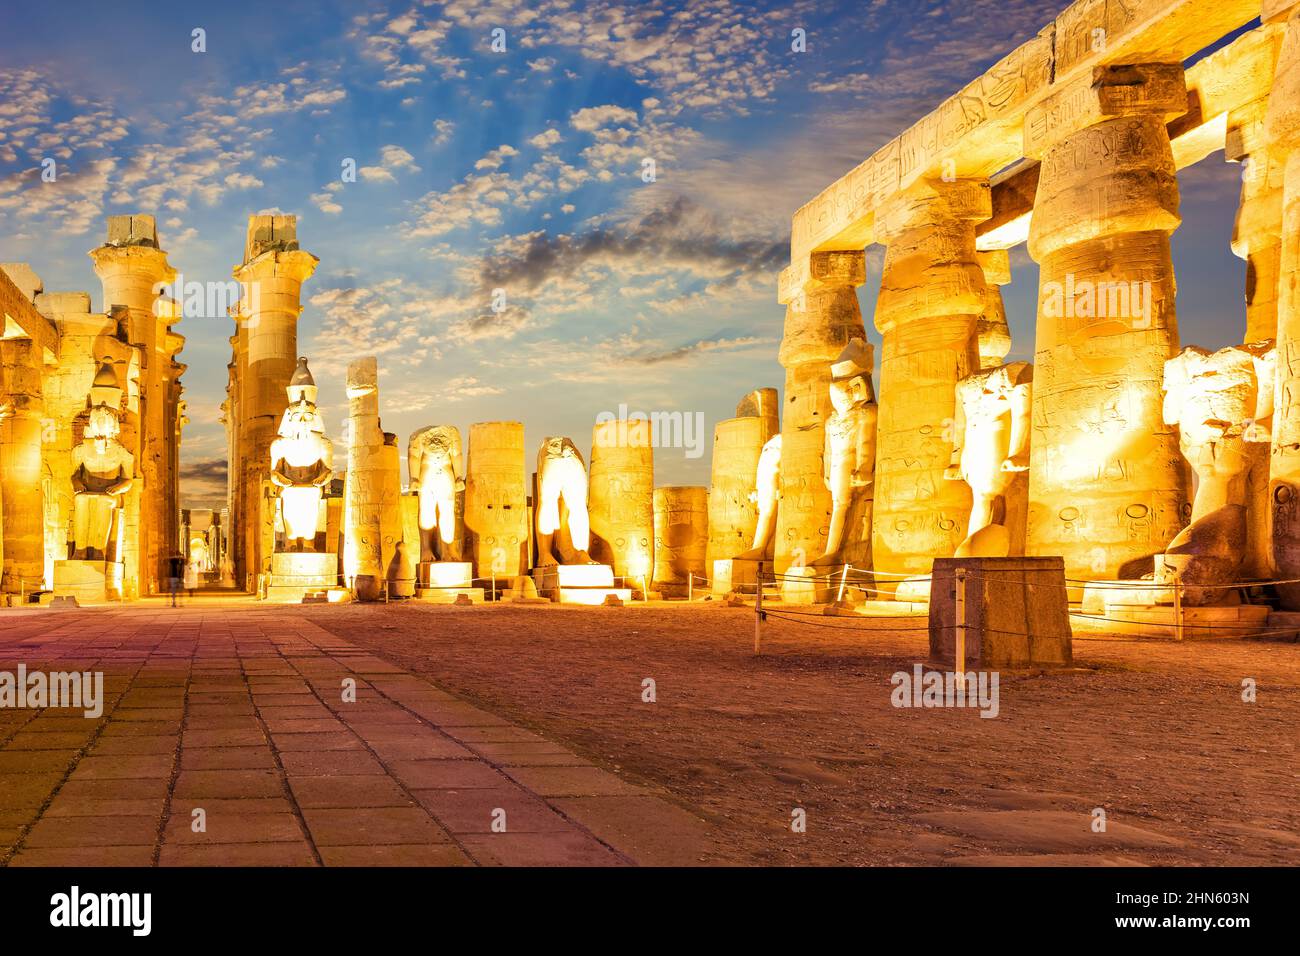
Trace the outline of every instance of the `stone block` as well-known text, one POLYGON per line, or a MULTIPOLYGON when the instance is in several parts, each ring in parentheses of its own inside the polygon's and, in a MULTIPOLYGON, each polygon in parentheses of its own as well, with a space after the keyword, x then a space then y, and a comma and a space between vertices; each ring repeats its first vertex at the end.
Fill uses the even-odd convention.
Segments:
POLYGON ((929 623, 930 657, 936 664, 953 664, 957 630, 956 599, 956 571, 965 570, 965 666, 967 670, 1048 665, 1068 665, 1072 659, 1071 633, 1064 575, 1064 560, 1060 557, 1012 557, 1004 558, 935 558, 932 575, 929 623))

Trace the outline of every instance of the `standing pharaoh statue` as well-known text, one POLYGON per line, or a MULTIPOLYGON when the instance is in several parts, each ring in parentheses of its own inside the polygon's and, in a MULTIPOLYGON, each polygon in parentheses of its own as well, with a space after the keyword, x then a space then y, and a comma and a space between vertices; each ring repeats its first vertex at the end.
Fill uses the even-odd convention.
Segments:
POLYGON ((833 411, 826 422, 823 462, 823 480, 833 499, 825 552, 811 563, 815 566, 841 563, 847 517, 856 501, 864 497, 870 497, 874 478, 876 431, 878 412, 871 380, 872 351, 862 338, 853 338, 831 368, 830 398, 833 411))
POLYGON ((418 522, 420 534, 420 561, 460 561, 460 539, 457 526, 457 495, 465 489, 461 439, 456 427, 443 425, 422 427, 411 435, 408 444, 408 464, 410 480, 418 490, 418 522))
POLYGON ((325 434, 325 426, 316 404, 318 390, 304 358, 300 358, 287 388, 289 403, 279 424, 278 437, 270 445, 271 479, 280 489, 279 506, 286 539, 286 551, 313 551, 315 538, 320 528, 320 507, 324 488, 332 480, 333 446, 325 434))
POLYGON ((588 479, 584 460, 572 440, 566 437, 547 437, 539 449, 537 464, 537 495, 536 518, 538 566, 584 564, 594 563, 587 552, 590 541, 590 527, 587 501, 588 479))
POLYGON ((1023 513, 1027 488, 1019 478, 1029 469, 1029 439, 1031 423, 1033 366, 1027 362, 1015 362, 965 377, 956 386, 956 415, 953 426, 953 453, 943 477, 949 480, 965 480, 973 493, 966 537, 956 551, 956 557, 1003 557, 1023 551, 1023 524, 1011 516, 1023 513))
MULTIPOLYGON (((1168 583, 1176 576, 1185 585, 1231 584, 1236 581, 1244 559, 1248 525, 1247 506, 1247 472, 1253 443, 1268 443, 1271 438, 1269 423, 1273 413, 1273 374, 1275 355, 1271 340, 1250 345, 1228 347, 1212 353, 1192 345, 1164 364, 1164 423, 1179 426, 1180 450, 1197 477, 1190 524, 1177 535, 1156 562, 1156 580, 1168 583)), ((1213 603, 1228 595, 1226 589, 1188 587, 1183 598, 1189 604, 1213 603)))
POLYGON ((72 485, 74 492, 73 533, 73 560, 105 560, 121 496, 133 485, 134 457, 119 441, 121 390, 110 359, 106 357, 93 380, 89 408, 81 442, 72 451, 72 485))

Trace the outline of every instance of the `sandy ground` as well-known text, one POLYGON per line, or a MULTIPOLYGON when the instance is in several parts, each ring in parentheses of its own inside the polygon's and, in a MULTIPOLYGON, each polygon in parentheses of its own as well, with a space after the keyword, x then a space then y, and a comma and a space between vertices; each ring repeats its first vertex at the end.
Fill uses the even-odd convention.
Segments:
POLYGON ((458 608, 415 604, 303 607, 300 611, 322 626, 572 749, 600 765, 667 792, 670 799, 707 821, 710 839, 705 862, 748 864, 1169 864, 1294 865, 1300 862, 1300 759, 1300 644, 1273 641, 1076 640, 1074 670, 1001 674, 999 717, 983 720, 975 709, 904 709, 891 706, 891 675, 925 658, 924 620, 883 624, 850 619, 809 619, 835 627, 771 620, 762 657, 752 655, 753 611, 709 604, 584 608, 543 605, 458 608), (1256 702, 1241 700, 1246 677, 1258 683, 1256 702), (806 833, 791 829, 796 807, 806 813, 806 833), (644 679, 655 681, 655 703, 642 701, 644 679), (1096 832, 1097 809, 1105 811, 1105 832, 1096 832))

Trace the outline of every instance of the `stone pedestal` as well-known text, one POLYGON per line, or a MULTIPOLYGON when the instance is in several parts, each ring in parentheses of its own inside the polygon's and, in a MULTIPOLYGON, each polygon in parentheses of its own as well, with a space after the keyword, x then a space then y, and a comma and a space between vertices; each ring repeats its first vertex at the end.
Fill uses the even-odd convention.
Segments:
POLYGON ((809 605, 828 602, 832 597, 832 590, 828 584, 826 573, 816 568, 808 567, 790 567, 781 573, 779 580, 781 602, 786 604, 809 605))
POLYGON ((1139 577, 1152 570, 1154 554, 1162 552, 1186 522, 1185 477, 1175 431, 1161 420, 1163 365, 1176 352, 1175 285, 1169 237, 1180 223, 1177 176, 1166 123, 1187 110, 1187 95, 1180 65, 1100 66, 1029 111, 1025 121, 1025 156, 1042 159, 1028 251, 1040 265, 1027 552, 1064 556, 1067 577, 1078 579, 1139 577))
POLYGON ((538 594, 558 603, 597 605, 603 604, 607 595, 614 595, 624 602, 631 601, 632 589, 615 587, 613 569, 607 565, 593 564, 589 565, 551 565, 534 569, 533 576, 538 594))
POLYGON ((80 605, 103 603, 122 600, 123 564, 97 560, 62 560, 54 562, 54 572, 53 589, 56 596, 67 596, 75 598, 80 605))
POLYGON ((338 554, 330 552, 277 552, 272 555, 272 572, 265 600, 284 603, 301 602, 307 595, 322 594, 339 587, 338 554))
POLYGON ((943 479, 952 455, 956 412, 955 384, 980 368, 977 322, 985 314, 988 295, 984 269, 975 247, 975 226, 992 214, 988 182, 920 180, 878 213, 875 233, 888 245, 874 323, 883 336, 873 518, 873 566, 889 573, 928 574, 933 557, 952 555, 964 538, 971 507, 970 489, 962 482, 943 479))
POLYGON ((1006 558, 937 558, 933 566, 929 621, 930 659, 938 665, 954 665, 956 638, 956 570, 966 571, 965 602, 965 667, 967 671, 1047 665, 1068 665, 1073 659, 1063 560, 1059 557, 1010 557, 1006 558))
MULTIPOLYGON (((711 566, 712 570, 711 589, 714 596, 720 598, 733 592, 752 598, 756 593, 759 561, 755 559, 716 559, 711 566)), ((771 561, 764 562, 769 573, 771 569, 771 561)))
POLYGON ((473 571, 471 562, 424 562, 419 565, 415 595, 417 599, 433 603, 448 604, 455 603, 459 595, 467 595, 474 603, 482 603, 484 599, 484 588, 473 586, 473 571))

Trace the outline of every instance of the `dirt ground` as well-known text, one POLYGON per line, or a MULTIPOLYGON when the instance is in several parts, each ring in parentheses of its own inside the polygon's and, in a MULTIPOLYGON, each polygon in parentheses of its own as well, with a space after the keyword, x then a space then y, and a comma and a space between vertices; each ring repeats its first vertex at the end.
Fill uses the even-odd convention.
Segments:
POLYGON ((975 709, 893 707, 891 675, 925 659, 924 619, 884 624, 851 619, 770 620, 762 657, 753 656, 753 611, 710 604, 584 608, 543 605, 454 607, 413 604, 303 607, 302 612, 323 627, 641 783, 655 786, 708 823, 712 841, 703 862, 746 864, 1148 864, 1293 865, 1300 862, 1300 759, 1300 644, 1277 641, 1174 641, 1076 639, 1074 670, 1001 674, 999 717, 984 720, 975 709), (1241 699, 1246 677, 1257 682, 1256 702, 1241 699), (791 830, 794 810, 806 813, 806 833, 791 830), (655 681, 655 703, 642 702, 645 678, 655 681))

